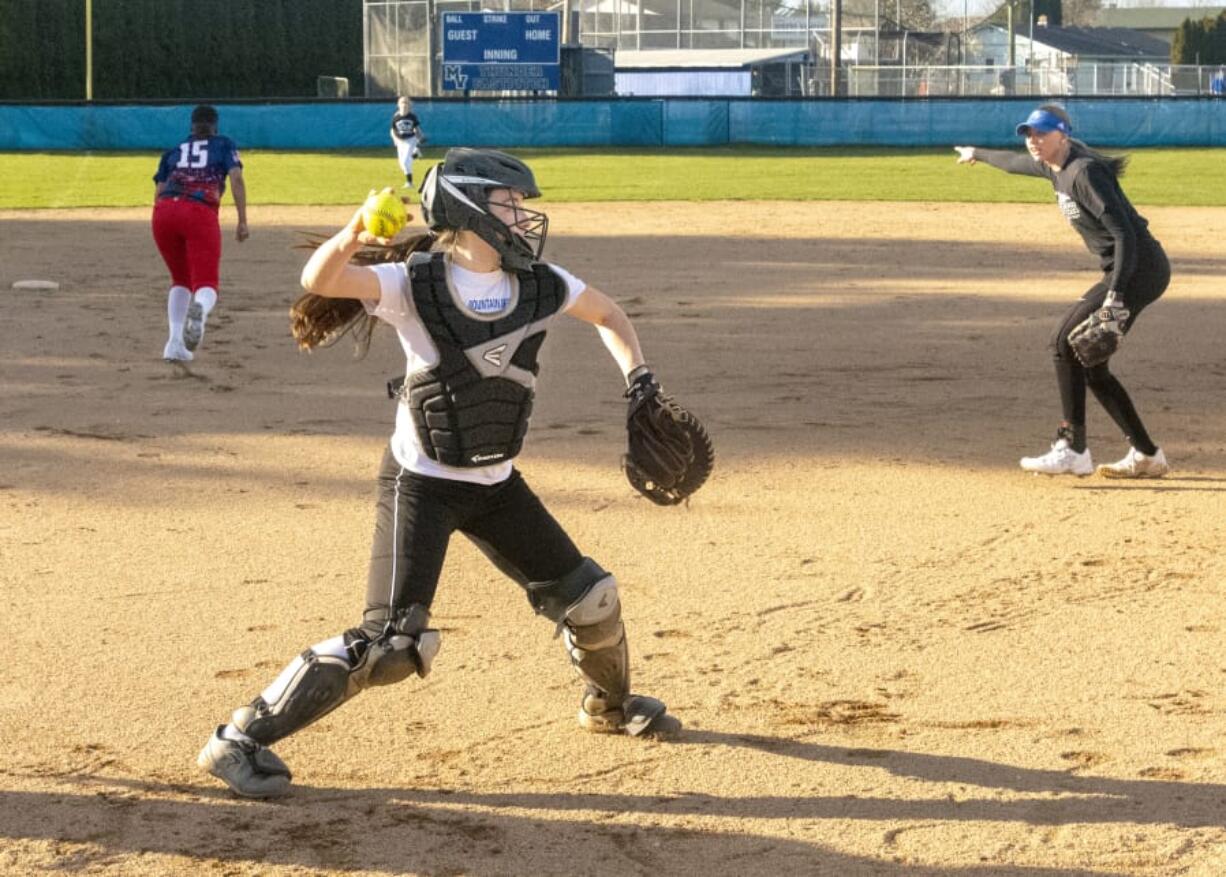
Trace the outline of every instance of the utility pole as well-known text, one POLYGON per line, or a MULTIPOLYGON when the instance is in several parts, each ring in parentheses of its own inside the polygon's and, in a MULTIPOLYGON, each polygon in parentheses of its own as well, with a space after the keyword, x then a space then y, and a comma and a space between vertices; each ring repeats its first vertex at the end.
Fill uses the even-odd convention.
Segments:
POLYGON ((85 0, 85 101, 92 101, 93 97, 92 64, 93 49, 92 44, 92 0, 85 0))
POLYGON ((1016 67, 1015 19, 1014 15, 1016 0, 1009 0, 1006 5, 1007 9, 1008 58, 1008 67, 1012 68, 1016 67))
POLYGON ((440 93, 440 87, 436 54, 439 50, 439 22, 435 0, 427 0, 426 6, 427 22, 427 53, 428 57, 427 80, 427 88, 429 96, 434 97, 440 93))
POLYGON ((1035 0, 1027 0, 1029 7, 1029 42, 1027 58, 1027 64, 1033 69, 1034 46, 1035 12, 1035 0))
POLYGON ((832 96, 837 96, 841 93, 840 78, 841 43, 841 30, 842 0, 831 0, 831 36, 830 49, 831 71, 830 87, 832 96))

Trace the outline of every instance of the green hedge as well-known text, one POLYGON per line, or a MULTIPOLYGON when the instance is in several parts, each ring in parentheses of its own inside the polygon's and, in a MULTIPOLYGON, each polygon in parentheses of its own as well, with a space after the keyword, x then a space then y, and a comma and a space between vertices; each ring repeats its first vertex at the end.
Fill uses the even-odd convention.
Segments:
MULTIPOLYGON (((348 77, 352 95, 363 92, 362 0, 93 0, 93 97, 100 100, 207 99, 315 96, 318 75, 348 77)), ((85 95, 85 0, 0 0, 0 99, 19 100, 83 99, 85 95)))

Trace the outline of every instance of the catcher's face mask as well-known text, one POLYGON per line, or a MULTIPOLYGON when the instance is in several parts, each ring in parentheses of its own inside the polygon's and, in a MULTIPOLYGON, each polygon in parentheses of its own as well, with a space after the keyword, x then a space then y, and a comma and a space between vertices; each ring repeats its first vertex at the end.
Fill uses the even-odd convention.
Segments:
POLYGON ((548 218, 545 213, 524 206, 524 193, 509 189, 494 189, 487 192, 487 207, 492 217, 501 222, 515 235, 522 239, 528 246, 534 260, 539 260, 544 247, 548 226, 548 218))

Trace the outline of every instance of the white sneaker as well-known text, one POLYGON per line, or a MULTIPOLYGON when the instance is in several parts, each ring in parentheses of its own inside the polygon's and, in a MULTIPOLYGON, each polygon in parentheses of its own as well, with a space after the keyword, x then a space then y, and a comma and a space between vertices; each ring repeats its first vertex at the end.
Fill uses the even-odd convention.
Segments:
POLYGON ((237 742, 222 737, 223 726, 219 726, 199 754, 197 760, 199 767, 226 783, 234 792, 244 797, 259 798, 275 797, 287 794, 290 790, 292 775, 286 764, 269 749, 254 742, 237 742))
POLYGON ((1109 478, 1158 478, 1168 473, 1170 469, 1163 451, 1160 447, 1152 457, 1141 453, 1134 448, 1130 448, 1126 456, 1118 462, 1099 466, 1097 470, 1099 475, 1109 478))
POLYGON ((183 339, 186 350, 193 351, 197 349, 203 337, 205 326, 205 316, 202 306, 197 302, 192 302, 188 309, 183 330, 183 339))
POLYGON ((1023 457, 1020 461, 1021 468, 1027 471, 1049 475, 1068 474, 1079 476, 1086 476, 1094 473, 1094 468, 1089 450, 1078 453, 1072 449, 1067 439, 1061 438, 1054 443, 1048 453, 1034 457, 1023 457))
POLYGON ((177 342, 171 339, 165 346, 163 355, 163 359, 169 362, 189 362, 193 360, 194 356, 185 346, 182 342, 177 342))

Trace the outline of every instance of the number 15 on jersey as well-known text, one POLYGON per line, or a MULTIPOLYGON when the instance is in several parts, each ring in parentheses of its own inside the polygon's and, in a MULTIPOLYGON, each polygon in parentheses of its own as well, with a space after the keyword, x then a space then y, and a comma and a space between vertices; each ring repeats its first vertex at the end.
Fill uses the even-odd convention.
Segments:
POLYGON ((197 140, 189 142, 183 142, 180 146, 180 157, 176 168, 202 168, 208 163, 208 140, 197 140))

